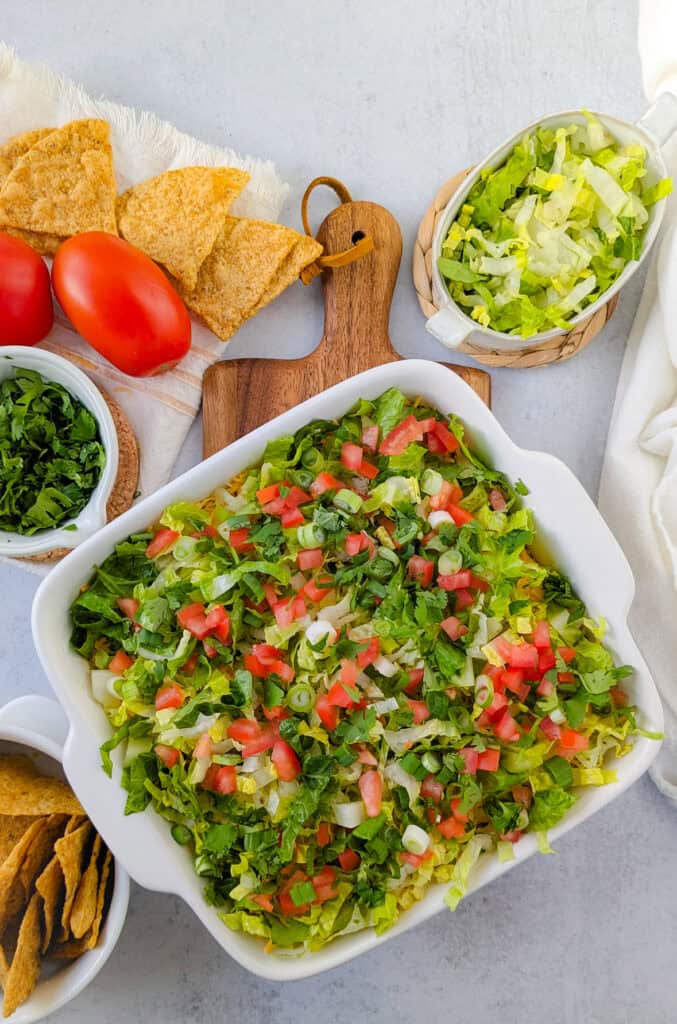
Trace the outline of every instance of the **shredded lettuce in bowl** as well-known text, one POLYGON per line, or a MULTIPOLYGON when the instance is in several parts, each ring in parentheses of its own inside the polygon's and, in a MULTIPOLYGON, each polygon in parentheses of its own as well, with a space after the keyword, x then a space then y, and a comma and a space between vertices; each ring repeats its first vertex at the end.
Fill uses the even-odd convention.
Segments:
POLYGON ((451 225, 442 246, 438 266, 450 294, 460 308, 484 327, 525 338, 553 328, 566 328, 570 320, 595 301, 617 280, 627 264, 639 258, 651 206, 672 192, 672 179, 665 179, 645 188, 646 152, 640 144, 621 145, 595 116, 585 112, 586 124, 557 128, 540 127, 525 135, 500 167, 483 171, 451 225))
POLYGON ((91 666, 92 693, 109 718, 113 732, 102 748, 103 766, 112 773, 111 751, 121 747, 127 814, 153 807, 188 852, 226 926, 265 939, 268 949, 315 951, 339 936, 370 927, 381 933, 438 882, 449 886, 446 902, 453 910, 466 891, 474 864, 488 850, 507 860, 525 833, 535 832, 547 851, 546 833, 564 817, 583 787, 614 783, 613 758, 627 753, 640 729, 623 681, 633 670, 617 664, 603 641, 604 623, 593 620, 565 577, 533 555, 537 526, 523 500, 528 490, 487 465, 467 445, 461 422, 391 389, 373 401, 362 400, 338 421, 319 420, 267 445, 261 461, 202 501, 171 504, 153 527, 118 544, 71 605, 72 646, 91 666))

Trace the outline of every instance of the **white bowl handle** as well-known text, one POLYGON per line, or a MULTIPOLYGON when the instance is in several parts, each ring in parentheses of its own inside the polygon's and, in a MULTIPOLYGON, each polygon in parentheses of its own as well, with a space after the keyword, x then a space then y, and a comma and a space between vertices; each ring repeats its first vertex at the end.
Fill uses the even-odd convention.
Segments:
POLYGON ((13 700, 0 709, 0 727, 6 736, 20 742, 31 744, 60 759, 68 731, 68 722, 62 709, 56 701, 37 695, 29 695, 13 700))
POLYGON ((466 319, 458 312, 453 304, 449 304, 441 309, 426 321, 426 329, 439 341, 448 348, 455 349, 467 338, 472 331, 466 319))
POLYGON ((670 92, 662 92, 645 113, 638 121, 637 125, 645 130, 655 139, 658 146, 662 147, 677 129, 677 96, 670 92))

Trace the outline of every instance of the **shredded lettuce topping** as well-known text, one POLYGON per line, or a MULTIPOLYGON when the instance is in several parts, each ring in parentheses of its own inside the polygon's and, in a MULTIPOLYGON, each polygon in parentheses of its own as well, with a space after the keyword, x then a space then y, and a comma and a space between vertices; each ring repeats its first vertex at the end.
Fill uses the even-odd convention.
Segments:
POLYGON ((584 111, 587 123, 554 129, 541 127, 523 137, 500 167, 483 171, 449 229, 438 264, 452 299, 480 325, 525 338, 552 328, 566 328, 570 320, 599 298, 614 283, 628 263, 639 259, 650 207, 672 191, 671 178, 646 186, 646 152, 640 144, 621 145, 595 116, 584 111))
POLYGON ((604 624, 592 619, 564 576, 532 555, 536 527, 524 483, 513 484, 467 447, 461 422, 391 389, 374 401, 360 401, 338 422, 318 421, 267 445, 261 461, 200 502, 172 504, 153 528, 119 543, 72 604, 72 646, 90 663, 92 691, 109 716, 113 732, 101 749, 105 771, 119 771, 130 814, 152 805, 187 851, 226 925, 265 940, 268 949, 316 950, 340 935, 371 927, 380 933, 425 894, 430 883, 448 882, 447 904, 453 909, 467 890, 477 858, 493 849, 505 861, 527 831, 548 851, 547 832, 563 819, 583 786, 607 785, 616 779, 609 759, 626 753, 639 726, 621 682, 633 671, 617 664, 603 642, 604 624))

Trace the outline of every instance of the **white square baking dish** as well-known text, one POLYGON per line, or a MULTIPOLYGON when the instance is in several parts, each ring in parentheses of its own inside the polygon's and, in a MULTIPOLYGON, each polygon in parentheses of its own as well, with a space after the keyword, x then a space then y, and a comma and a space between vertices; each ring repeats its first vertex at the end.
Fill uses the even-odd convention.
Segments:
MULTIPOLYGON (((453 372, 434 362, 407 360, 380 366, 347 380, 296 407, 229 446, 148 497, 89 539, 50 572, 35 597, 32 620, 34 641, 43 666, 71 722, 62 762, 69 780, 102 837, 132 877, 145 888, 178 894, 188 903, 224 950, 246 968, 262 977, 278 981, 298 979, 332 968, 390 939, 444 909, 445 884, 431 887, 424 900, 408 911, 390 931, 378 938, 371 930, 343 937, 319 952, 298 957, 267 955, 260 940, 230 931, 202 897, 202 881, 194 874, 189 853, 175 843, 165 822, 149 808, 142 814, 124 817, 125 795, 119 785, 119 766, 110 780, 100 768, 99 746, 111 733, 103 711, 90 694, 88 665, 69 648, 69 606, 96 563, 101 563, 118 541, 154 522, 168 503, 202 498, 260 457, 267 440, 295 432, 312 419, 341 417, 359 397, 374 398, 393 385, 411 396, 419 395, 445 413, 453 412, 463 418, 474 445, 513 480, 521 478, 531 490, 527 500, 536 513, 540 538, 551 559, 566 572, 593 615, 604 615, 609 625, 607 641, 619 661, 637 668, 627 688, 643 712, 641 722, 647 730, 662 731, 661 703, 646 665, 628 629, 627 618, 634 594, 634 582, 628 562, 595 506, 571 471, 552 455, 518 449, 476 394, 453 372)), ((659 749, 659 742, 639 737, 631 753, 616 763, 617 783, 584 791, 576 805, 551 835, 554 840, 617 797, 646 770, 659 749)), ((536 836, 527 834, 515 849, 515 860, 500 864, 494 855, 485 855, 476 870, 470 888, 475 890, 536 852, 536 836)))

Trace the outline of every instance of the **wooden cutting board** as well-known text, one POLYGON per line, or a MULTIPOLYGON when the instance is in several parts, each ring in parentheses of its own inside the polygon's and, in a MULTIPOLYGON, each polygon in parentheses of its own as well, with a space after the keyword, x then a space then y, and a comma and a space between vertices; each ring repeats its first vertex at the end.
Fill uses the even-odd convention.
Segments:
MULTIPOLYGON (((366 235, 372 236, 375 250, 354 263, 322 272, 325 321, 322 340, 311 354, 301 359, 237 359, 216 363, 205 373, 203 399, 203 456, 207 457, 243 435, 306 399, 351 376, 379 365, 400 359, 389 339, 389 314, 402 253, 402 237, 398 223, 386 209, 372 202, 352 201, 339 206, 326 217, 317 236, 327 253, 342 252, 366 235)), ((468 367, 446 364, 467 382, 489 406, 491 382, 486 371, 468 367)))

